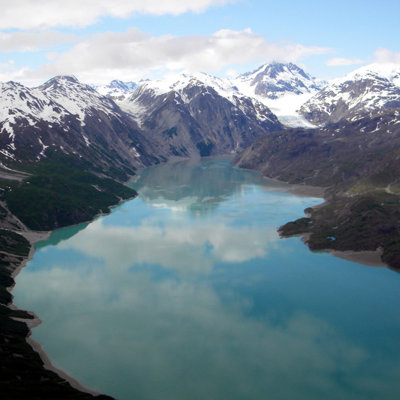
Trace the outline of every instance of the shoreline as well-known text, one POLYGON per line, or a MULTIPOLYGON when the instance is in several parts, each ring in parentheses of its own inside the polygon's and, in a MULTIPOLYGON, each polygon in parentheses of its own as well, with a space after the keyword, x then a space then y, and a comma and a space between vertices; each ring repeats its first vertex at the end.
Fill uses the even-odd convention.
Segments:
MULTIPOLYGON (((61 378, 68 382, 71 387, 81 392, 96 396, 102 395, 103 394, 92 389, 86 387, 77 380, 70 375, 64 371, 58 368, 54 365, 49 357, 46 352, 43 346, 38 342, 30 337, 28 337, 26 341, 39 356, 43 362, 43 368, 44 368, 57 374, 61 378)), ((41 320, 37 317, 36 325, 28 326, 30 330, 34 328, 40 324, 41 320)))
MULTIPOLYGON (((76 379, 64 371, 55 366, 46 352, 42 344, 32 338, 32 330, 43 322, 33 311, 20 309, 12 302, 7 307, 12 310, 19 311, 24 311, 32 317, 31 319, 17 318, 13 318, 14 320, 22 322, 28 327, 29 331, 26 342, 39 356, 43 363, 43 368, 53 372, 70 384, 71 387, 81 392, 97 396, 103 394, 83 385, 76 379)), ((29 231, 17 232, 28 240, 31 246, 29 255, 12 271, 11 276, 14 280, 14 285, 8 288, 8 289, 11 294, 16 284, 15 279, 22 270, 26 267, 28 263, 33 257, 35 253, 35 249, 34 244, 41 241, 49 238, 54 231, 46 231, 42 232, 38 231, 29 231)))
MULTIPOLYGON (((300 196, 314 197, 321 198, 321 203, 312 207, 313 209, 317 209, 329 204, 331 200, 325 195, 329 187, 324 187, 301 184, 290 184, 290 183, 266 176, 260 170, 238 167, 239 168, 246 170, 258 172, 261 176, 269 185, 262 187, 266 190, 276 190, 300 196)), ((391 265, 382 261, 381 256, 383 252, 383 248, 379 248, 376 250, 365 250, 361 251, 349 250, 337 250, 326 248, 317 251, 327 252, 336 257, 365 266, 376 267, 384 267, 390 269, 394 269, 391 265)), ((310 251, 312 251, 308 245, 307 240, 309 233, 305 232, 298 232, 300 233, 290 236, 300 236, 302 241, 307 245, 310 251)), ((311 217, 305 211, 304 213, 306 217, 311 217)), ((279 234, 281 238, 290 237, 279 234)))
MULTIPOLYGON (((64 371, 56 367, 52 362, 42 345, 31 337, 34 328, 41 324, 41 319, 32 311, 24 310, 17 307, 14 303, 14 298, 6 307, 11 310, 16 311, 23 311, 32 317, 30 318, 24 318, 10 317, 15 320, 24 323, 28 329, 28 334, 25 339, 26 344, 37 354, 43 363, 42 368, 54 373, 60 378, 66 382, 74 389, 84 394, 92 395, 93 397, 98 396, 111 399, 109 396, 95 390, 87 387, 82 384, 76 379, 64 371)), ((100 212, 91 219, 52 230, 46 231, 34 231, 21 224, 23 228, 18 230, 9 230, 18 234, 28 240, 31 247, 28 255, 20 263, 13 265, 10 271, 10 277, 14 280, 14 284, 5 289, 11 294, 16 284, 15 279, 33 257, 35 253, 35 243, 48 239, 52 233, 60 229, 66 228, 92 222, 97 218, 109 214, 115 208, 124 202, 135 199, 137 195, 126 199, 120 199, 116 204, 109 206, 108 212, 100 212)))
POLYGON ((348 250, 344 251, 334 250, 326 250, 331 254, 336 257, 367 266, 380 268, 378 267, 390 268, 390 266, 385 263, 381 260, 382 250, 378 249, 374 251, 354 251, 348 250))
POLYGON ((307 197, 313 197, 320 198, 326 202, 325 193, 328 187, 316 186, 301 184, 294 184, 290 183, 274 178, 263 175, 261 171, 254 169, 240 167, 236 165, 231 163, 232 166, 239 169, 244 170, 250 171, 258 173, 265 182, 270 184, 267 186, 261 186, 266 190, 274 190, 282 192, 289 193, 300 196, 307 197))
MULTIPOLYGON (((33 329, 38 326, 41 322, 40 318, 33 312, 29 311, 32 319, 15 318, 16 320, 23 321, 29 329, 29 333, 26 338, 26 342, 38 355, 43 363, 43 368, 53 372, 66 381, 73 388, 81 392, 95 396, 101 395, 101 393, 86 387, 73 377, 53 364, 42 345, 31 337, 33 329)), ((295 195, 307 197, 315 197, 321 199, 321 203, 314 207, 318 207, 328 201, 324 196, 327 188, 300 184, 292 184, 263 176, 261 175, 266 184, 261 186, 264 190, 278 191, 295 195)), ((390 268, 380 260, 381 251, 341 251, 329 249, 322 249, 323 252, 327 252, 336 257, 367 266, 390 268)), ((15 278, 33 257, 35 252, 34 244, 50 237, 52 233, 59 229, 55 229, 50 231, 32 231, 27 229, 15 232, 27 239, 31 245, 29 255, 18 265, 16 265, 10 275, 15 278)), ((69 225, 63 228, 89 223, 93 221, 100 216, 108 214, 122 203, 137 197, 137 195, 127 199, 122 199, 117 203, 109 207, 108 212, 100 212, 94 217, 88 221, 84 221, 74 224, 69 225)), ((308 233, 297 235, 301 236, 301 240, 306 244, 308 233)), ((6 307, 11 309, 20 310, 13 302, 6 307)), ((7 288, 10 293, 15 285, 7 288)))
POLYGON ((263 186, 264 189, 269 190, 276 190, 282 192, 288 193, 304 197, 312 197, 321 198, 321 200, 326 200, 324 195, 327 188, 318 186, 305 185, 301 184, 292 184, 272 178, 267 177, 263 176, 263 179, 271 185, 263 186))
MULTIPOLYGON (((316 251, 317 252, 329 253, 332 256, 362 265, 377 268, 381 267, 390 269, 390 266, 382 261, 381 258, 382 250, 378 249, 374 251, 368 250, 359 251, 349 250, 336 250, 327 248, 316 251)), ((309 249, 309 251, 313 251, 309 247, 307 241, 311 233, 303 233, 303 234, 288 236, 280 236, 281 239, 300 236, 301 240, 309 249)))
MULTIPOLYGON (((312 207, 313 208, 317 208, 325 205, 328 201, 324 195, 328 188, 298 184, 292 184, 272 178, 262 176, 264 180, 271 184, 271 186, 262 187, 267 190, 275 190, 300 196, 321 198, 322 203, 312 207)), ((335 250, 327 248, 319 251, 330 253, 332 256, 362 265, 372 267, 378 267, 391 268, 388 264, 382 261, 381 257, 383 249, 358 251, 350 250, 335 250)), ((304 233, 292 236, 300 236, 303 243, 308 246, 309 251, 312 251, 307 244, 307 240, 309 236, 309 233, 304 233)), ((279 236, 283 239, 290 236, 279 236)))

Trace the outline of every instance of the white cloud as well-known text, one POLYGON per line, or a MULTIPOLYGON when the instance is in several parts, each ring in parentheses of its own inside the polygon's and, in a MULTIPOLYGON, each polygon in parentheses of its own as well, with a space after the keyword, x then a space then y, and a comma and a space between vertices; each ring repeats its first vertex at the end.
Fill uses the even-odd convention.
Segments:
POLYGON ((380 49, 376 50, 374 54, 375 58, 374 62, 379 63, 385 63, 400 64, 400 52, 394 52, 388 49, 384 48, 378 48, 380 49))
POLYGON ((336 57, 328 60, 326 64, 328 66, 350 66, 355 65, 362 64, 364 61, 358 58, 348 58, 336 57))
POLYGON ((100 18, 107 16, 121 18, 126 18, 135 14, 140 14, 161 15, 165 14, 178 15, 189 12, 201 13, 211 6, 218 6, 233 2, 234 0, 192 0, 187 2, 180 0, 165 0, 161 1, 157 0, 115 0, 111 1, 107 0, 70 0, 66 1, 44 0, 39 1, 25 0, 8 1, 0 0, 1 9, 0 18, 0 29, 16 28, 21 29, 40 29, 59 26, 71 26, 75 27, 86 26, 96 23, 100 18))
POLYGON ((45 31, 35 32, 20 32, 8 33, 0 32, 0 51, 5 52, 13 52, 18 51, 25 52, 34 51, 39 49, 45 47, 67 42, 73 42, 77 40, 77 36, 50 30, 45 31))
POLYGON ((150 36, 134 28, 132 28, 123 33, 108 32, 95 35, 89 39, 78 44, 52 62, 45 65, 39 70, 31 73, 30 77, 45 79, 58 74, 74 74, 84 81, 99 82, 117 76, 121 79, 130 79, 140 71, 158 71, 162 70, 216 72, 233 64, 241 64, 250 62, 295 61, 308 55, 328 53, 330 49, 322 47, 306 46, 289 41, 267 42, 263 36, 255 34, 249 29, 237 31, 227 29, 218 31, 211 35, 175 36, 170 35, 158 36, 150 36))

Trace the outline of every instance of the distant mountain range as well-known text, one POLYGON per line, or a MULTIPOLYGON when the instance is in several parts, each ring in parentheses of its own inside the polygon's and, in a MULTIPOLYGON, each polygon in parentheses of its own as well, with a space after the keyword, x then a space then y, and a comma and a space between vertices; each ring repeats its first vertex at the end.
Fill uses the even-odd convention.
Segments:
POLYGON ((294 64, 273 63, 262 66, 256 70, 233 79, 222 79, 205 74, 181 75, 162 81, 126 82, 115 80, 108 85, 97 86, 82 84, 73 76, 58 76, 35 88, 29 88, 14 82, 0 83, 0 162, 7 166, 23 161, 34 161, 61 152, 82 158, 105 173, 118 169, 129 175, 135 168, 146 166, 176 157, 192 157, 235 154, 269 133, 282 130, 286 127, 322 127, 343 121, 351 122, 360 131, 393 130, 399 122, 400 92, 400 68, 393 65, 373 64, 355 71, 344 78, 328 83, 315 79, 294 64))
POLYGON ((306 101, 300 108, 300 113, 309 121, 316 125, 312 128, 287 128, 277 132, 272 132, 254 143, 235 157, 233 162, 239 167, 257 170, 267 177, 297 184, 323 187, 326 202, 317 208, 305 210, 307 216, 280 227, 280 233, 284 236, 307 234, 305 241, 312 250, 361 251, 378 251, 381 259, 391 267, 400 269, 400 216, 399 211, 400 179, 400 83, 399 66, 374 64, 355 71, 344 78, 331 82, 306 101))
MULTIPOLYGON (((189 84, 190 80, 195 79, 212 88, 221 96, 231 101, 235 97, 246 97, 254 99, 268 107, 278 118, 282 124, 291 127, 315 127, 342 120, 355 120, 363 117, 367 112, 371 115, 382 109, 393 109, 399 107, 400 81, 400 66, 393 64, 372 64, 358 69, 344 77, 328 82, 314 78, 299 67, 293 64, 272 63, 261 66, 256 70, 239 76, 233 79, 223 79, 204 74, 197 74, 192 76, 182 75, 168 81, 155 81, 136 84, 129 82, 112 81, 109 85, 98 88, 101 94, 111 97, 118 103, 123 102, 142 86, 151 88, 157 92, 162 92, 182 89, 182 85, 189 84)), ((139 108, 139 113, 145 113, 145 109, 139 108)))

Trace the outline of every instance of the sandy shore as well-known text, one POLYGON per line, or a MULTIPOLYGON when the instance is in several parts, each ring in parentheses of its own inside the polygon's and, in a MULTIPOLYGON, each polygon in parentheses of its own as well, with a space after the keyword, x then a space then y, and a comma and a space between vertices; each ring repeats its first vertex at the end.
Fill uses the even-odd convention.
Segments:
MULTIPOLYGON (((381 260, 382 249, 378 249, 374 251, 355 251, 349 250, 343 251, 328 249, 320 250, 320 251, 329 253, 334 256, 345 260, 357 263, 362 265, 376 267, 384 267, 389 268, 389 266, 381 260)), ((305 245, 307 245, 307 241, 310 235, 309 233, 304 233, 306 234, 300 235, 301 239, 305 245)))
MULTIPOLYGON (((322 198, 322 203, 312 208, 320 207, 325 204, 324 195, 326 188, 321 187, 297 184, 291 184, 274 179, 264 177, 264 179, 269 185, 262 187, 267 190, 275 190, 301 196, 314 197, 322 198)), ((336 257, 367 266, 380 267, 385 267, 389 268, 389 266, 381 260, 382 249, 374 251, 342 251, 327 249, 323 250, 324 251, 329 253, 336 257)), ((309 234, 304 234, 300 236, 302 240, 306 245, 309 234)))
POLYGON ((336 257, 344 259, 350 261, 368 266, 379 267, 385 267, 389 268, 389 266, 382 261, 381 258, 382 250, 370 251, 338 251, 334 250, 329 252, 336 257))
MULTIPOLYGON (((74 388, 82 392, 88 393, 92 395, 100 395, 101 393, 90 389, 84 386, 71 376, 54 366, 41 344, 30 337, 25 340, 40 357, 43 362, 43 366, 44 368, 53 372, 66 381, 74 388)), ((30 311, 26 311, 34 318, 31 319, 13 318, 14 320, 22 322, 26 324, 30 331, 29 335, 31 335, 33 329, 42 323, 40 319, 34 312, 30 311)), ((13 304, 12 304, 7 307, 14 310, 18 310, 20 309, 13 304)))
MULTIPOLYGON (((84 386, 71 376, 54 366, 41 344, 30 337, 32 333, 32 329, 40 325, 42 321, 40 319, 33 311, 27 311, 34 318, 30 319, 26 319, 14 318, 14 319, 25 323, 29 329, 29 337, 25 340, 32 348, 33 350, 37 352, 43 362, 43 367, 55 373, 70 384, 74 388, 82 392, 88 393, 95 396, 102 394, 84 386)), ((13 280, 21 271, 33 257, 35 250, 33 244, 39 241, 47 239, 50 235, 52 231, 43 232, 27 231, 25 232, 18 232, 28 240, 29 240, 32 246, 29 255, 24 259, 22 263, 15 268, 12 273, 13 280)), ((20 310, 13 303, 7 306, 14 310, 20 310)), ((10 287, 8 290, 12 291, 13 287, 10 287)))
POLYGON ((264 177, 263 178, 267 185, 261 187, 266 190, 271 190, 289 193, 300 196, 309 197, 315 197, 323 199, 326 188, 322 187, 314 186, 299 184, 292 184, 270 178, 264 177))
MULTIPOLYGON (((14 318, 14 319, 25 323, 30 331, 26 341, 39 356, 43 362, 43 366, 44 368, 53 372, 66 381, 74 388, 82 392, 95 396, 103 394, 84 386, 71 376, 64 371, 54 366, 46 353, 44 348, 41 344, 30 337, 34 328, 41 324, 40 318, 33 311, 26 311, 34 318, 28 319, 14 318)), ((15 266, 11 274, 14 281, 16 277, 33 257, 35 252, 34 244, 40 241, 45 240, 51 235, 53 231, 31 231, 24 226, 22 230, 14 231, 17 233, 26 238, 30 242, 31 246, 30 253, 19 265, 15 266)), ((21 310, 12 303, 7 307, 14 310, 21 310)), ((124 201, 122 199, 119 203, 109 209, 112 209, 124 201)), ((99 213, 93 220, 97 217, 107 213, 99 213)), ((7 289, 11 292, 15 285, 7 289)), ((86 222, 84 222, 74 225, 79 225, 86 222)))
MULTIPOLYGON (((42 345, 38 342, 29 337, 26 342, 38 353, 44 364, 44 368, 53 372, 54 372, 63 379, 67 381, 72 387, 82 392, 88 393, 95 396, 102 393, 87 388, 81 384, 75 379, 62 370, 59 369, 53 365, 50 359, 46 353, 42 345)), ((32 325, 28 324, 29 329, 33 328, 41 323, 40 319, 36 317, 38 321, 37 323, 32 325)))

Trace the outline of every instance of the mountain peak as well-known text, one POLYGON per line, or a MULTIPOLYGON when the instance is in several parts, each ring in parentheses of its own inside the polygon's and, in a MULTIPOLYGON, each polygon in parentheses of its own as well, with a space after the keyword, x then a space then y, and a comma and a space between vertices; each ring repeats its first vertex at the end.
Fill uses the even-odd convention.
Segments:
POLYGON ((46 82, 55 82, 66 83, 70 83, 79 84, 80 83, 76 76, 72 75, 59 75, 54 77, 48 81, 46 82))
POLYGON ((87 85, 81 83, 75 76, 71 75, 60 75, 52 78, 47 81, 38 88, 44 91, 49 91, 68 90, 76 87, 83 88, 87 86, 87 85))
POLYGON ((97 92, 104 96, 111 98, 116 101, 122 101, 136 89, 138 85, 132 81, 125 81, 114 79, 109 83, 105 85, 91 85, 97 92))
POLYGON ((302 114, 311 122, 319 124, 325 124, 331 122, 337 122, 343 119, 350 121, 355 121, 361 118, 367 113, 373 113, 381 111, 385 109, 396 109, 400 107, 400 66, 397 64, 386 64, 374 63, 362 67, 352 72, 343 78, 333 80, 332 82, 308 101, 302 105, 301 110, 302 114))
POLYGON ((377 78, 386 79, 397 86, 400 86, 400 65, 395 63, 372 63, 361 67, 353 71, 343 78, 338 79, 333 82, 342 82, 352 80, 357 80, 371 78, 375 79, 377 78))
POLYGON ((291 63, 271 62, 273 63, 267 63, 262 65, 255 70, 241 75, 241 77, 248 77, 262 75, 266 75, 273 79, 277 78, 279 74, 284 73, 299 74, 305 78, 309 79, 311 76, 305 73, 304 70, 295 64, 291 63))
POLYGON ((263 65, 254 71, 240 76, 236 81, 240 89, 245 90, 247 94, 259 96, 264 98, 277 99, 288 94, 300 95, 301 94, 312 93, 321 88, 319 83, 302 69, 293 63, 284 63, 275 62, 263 65))

